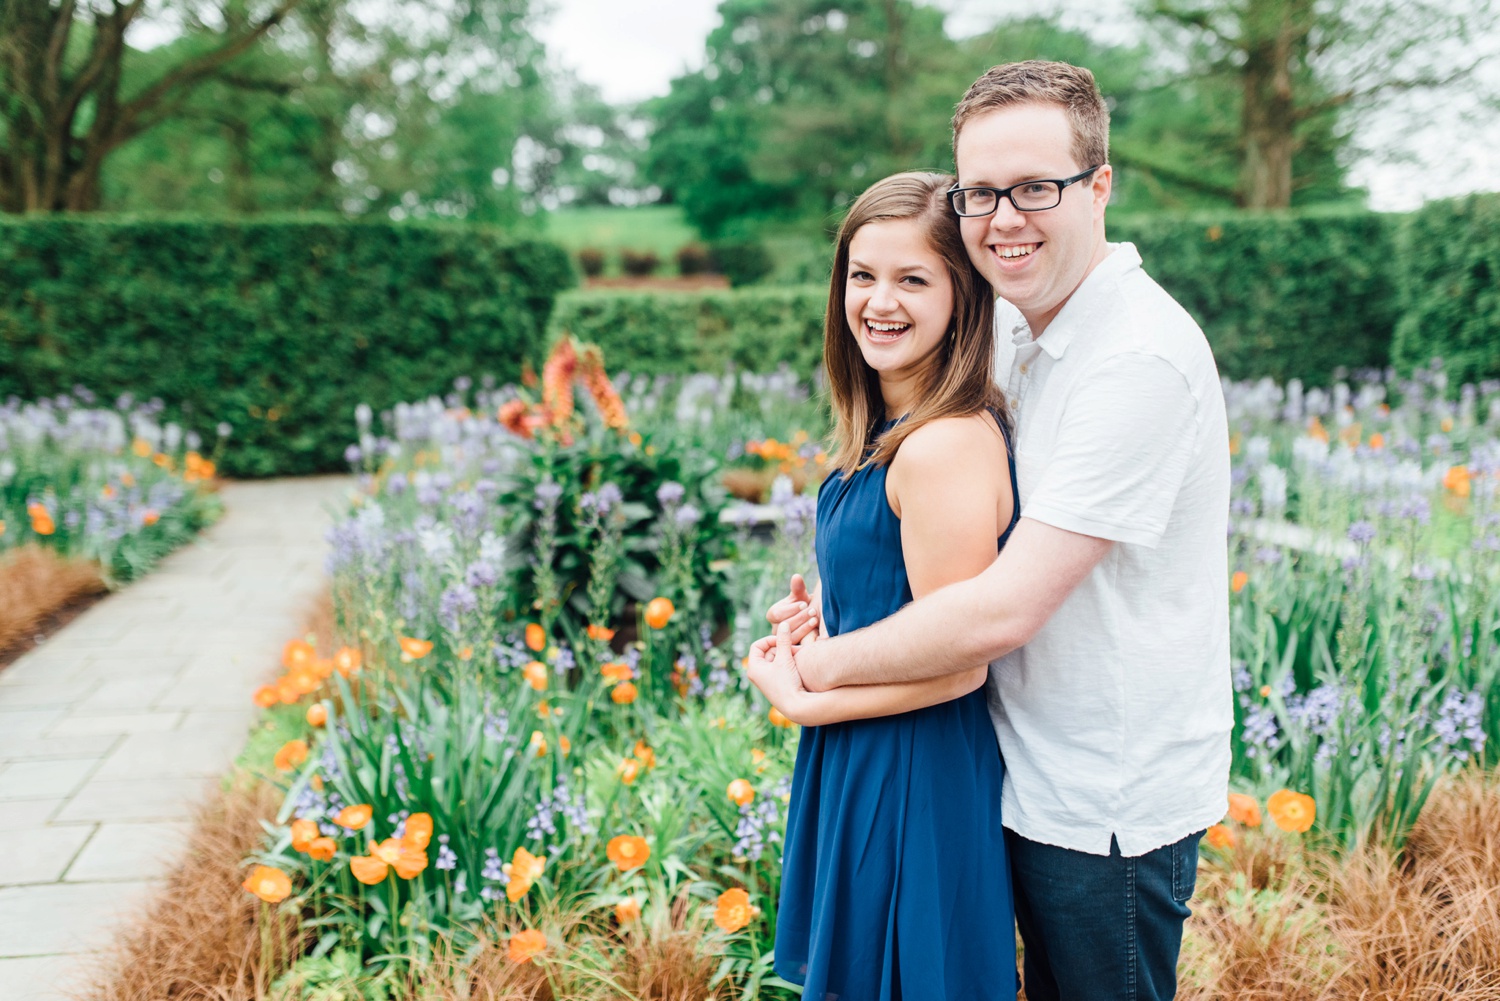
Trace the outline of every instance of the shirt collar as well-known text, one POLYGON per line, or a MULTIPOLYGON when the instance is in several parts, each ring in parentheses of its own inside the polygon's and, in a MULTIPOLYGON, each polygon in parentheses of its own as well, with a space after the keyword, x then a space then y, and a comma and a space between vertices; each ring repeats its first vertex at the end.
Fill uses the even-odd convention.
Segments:
MULTIPOLYGON (((1121 278, 1140 267, 1142 259, 1132 243, 1107 244, 1112 250, 1082 282, 1043 333, 1034 343, 1055 360, 1060 359, 1076 336, 1092 327, 1096 314, 1107 298, 1107 294, 1121 278)), ((1017 310, 1012 330, 1012 342, 1019 346, 1033 342, 1029 325, 1017 310)))

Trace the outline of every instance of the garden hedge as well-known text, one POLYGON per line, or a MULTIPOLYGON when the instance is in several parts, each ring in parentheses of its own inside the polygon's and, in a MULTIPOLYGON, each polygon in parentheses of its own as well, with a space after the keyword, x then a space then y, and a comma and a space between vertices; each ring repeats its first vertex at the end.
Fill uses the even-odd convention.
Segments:
MULTIPOLYGON (((1137 244, 1148 271, 1199 320, 1214 347, 1222 374, 1236 378, 1270 376, 1327 385, 1336 369, 1387 365, 1397 306, 1391 271, 1397 217, 1359 211, 1327 211, 1275 214, 1110 219, 1110 238, 1137 244)), ((826 288, 807 286, 698 293, 598 291, 568 293, 560 300, 553 327, 602 344, 609 363, 644 372, 681 372, 721 367, 727 361, 758 370, 786 362, 806 374, 817 366, 826 288)))
POLYGON ((1443 359, 1451 386, 1500 376, 1500 195, 1482 195, 1430 204, 1409 217, 1401 229, 1400 310, 1392 352, 1397 365, 1404 369, 1420 366, 1437 356, 1443 359))
POLYGON ((575 280, 565 252, 546 242, 516 239, 494 229, 473 226, 352 222, 333 218, 233 221, 21 217, 0 221, 0 394, 34 398, 82 385, 109 398, 121 393, 160 398, 188 425, 210 433, 221 421, 233 428, 219 465, 229 475, 299 474, 343 468, 342 453, 354 434, 353 410, 360 401, 380 408, 446 391, 458 375, 492 374, 501 382, 517 379, 524 358, 539 356, 555 295, 575 280))

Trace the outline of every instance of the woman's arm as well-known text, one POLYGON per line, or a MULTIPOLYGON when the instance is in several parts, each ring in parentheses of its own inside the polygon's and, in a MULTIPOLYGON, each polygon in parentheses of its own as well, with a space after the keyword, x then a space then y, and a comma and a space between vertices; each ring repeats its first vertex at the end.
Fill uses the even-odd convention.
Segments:
MULTIPOLYGON (((935 421, 913 432, 902 444, 887 475, 887 498, 901 521, 903 554, 913 595, 918 598, 951 583, 977 576, 996 559, 996 540, 1009 523, 1014 504, 1004 437, 989 415, 935 421)), ((923 681, 835 688, 821 693, 807 692, 795 677, 777 677, 766 694, 789 719, 809 726, 906 712, 958 698, 984 685, 988 665, 977 665, 964 671, 923 681)), ((820 592, 812 603, 819 608, 820 592)))

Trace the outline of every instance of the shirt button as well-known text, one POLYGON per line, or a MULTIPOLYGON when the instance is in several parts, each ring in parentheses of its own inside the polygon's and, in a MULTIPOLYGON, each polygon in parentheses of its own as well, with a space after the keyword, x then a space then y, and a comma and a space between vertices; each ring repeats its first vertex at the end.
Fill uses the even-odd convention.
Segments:
POLYGON ((1029 368, 1028 364, 1022 364, 1020 367, 1020 372, 1025 375, 1028 372, 1029 368))

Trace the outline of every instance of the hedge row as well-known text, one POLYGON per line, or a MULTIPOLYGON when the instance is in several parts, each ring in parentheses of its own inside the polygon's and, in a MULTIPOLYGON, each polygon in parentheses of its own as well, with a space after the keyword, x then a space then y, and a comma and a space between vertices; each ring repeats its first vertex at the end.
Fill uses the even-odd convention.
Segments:
POLYGON ((226 422, 232 430, 219 466, 230 475, 300 474, 341 468, 359 401, 379 408, 446 390, 456 376, 490 373, 503 382, 518 378, 523 358, 539 355, 555 295, 575 280, 566 254, 549 243, 514 239, 492 229, 471 226, 359 223, 330 219, 241 222, 24 218, 0 221, 0 396, 36 397, 66 391, 79 383, 106 397, 125 392, 165 400, 169 414, 205 431, 226 422))

